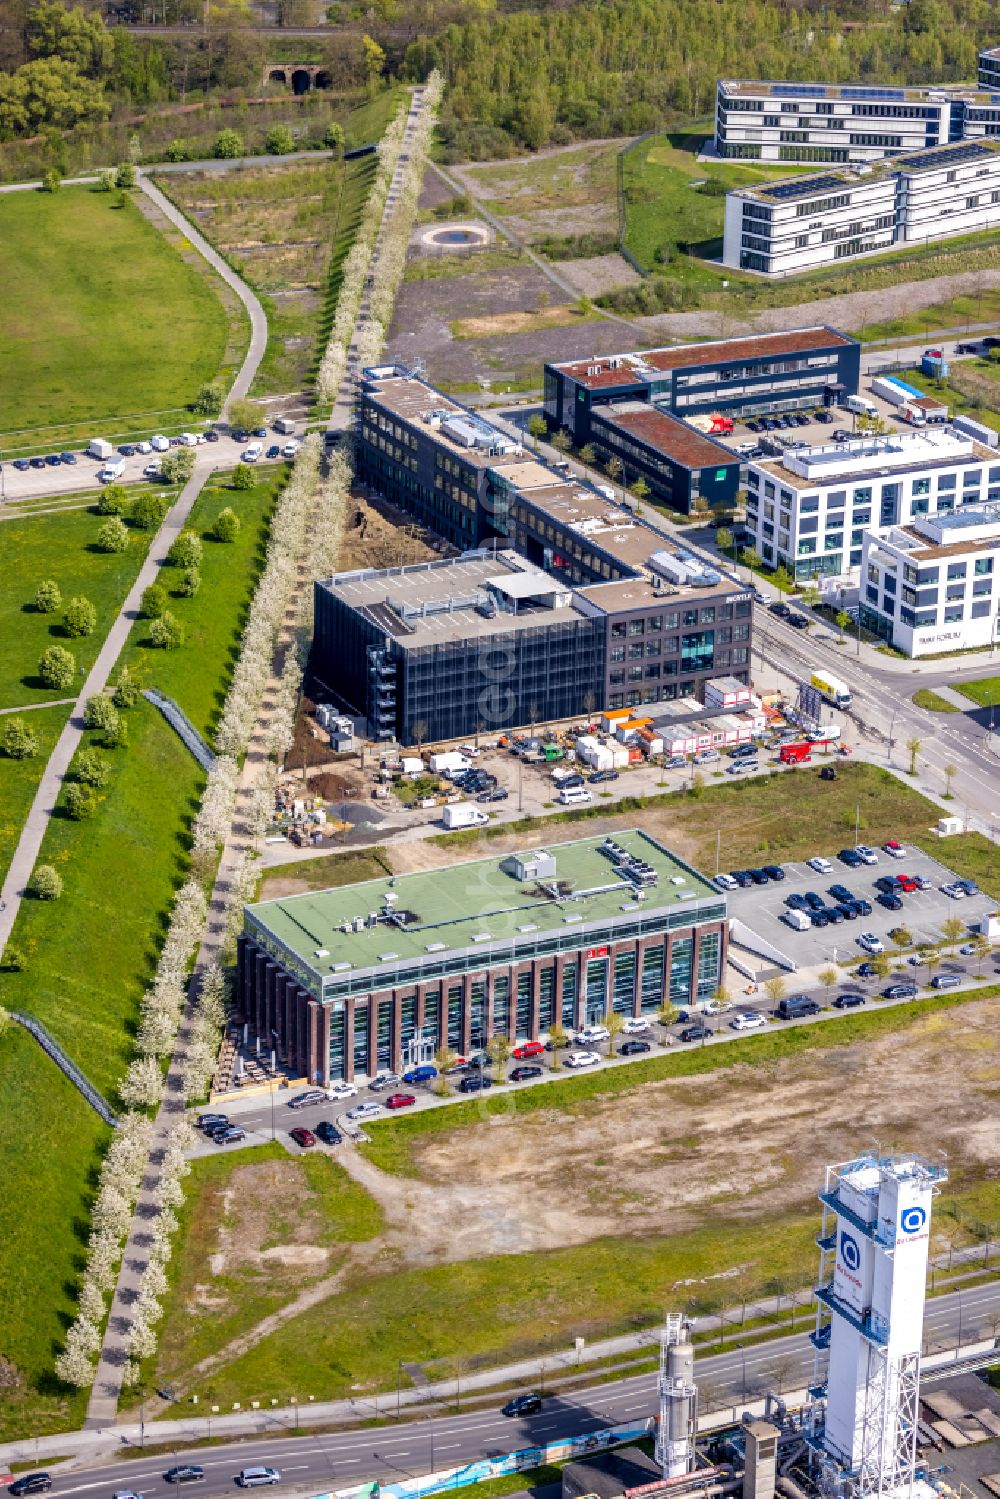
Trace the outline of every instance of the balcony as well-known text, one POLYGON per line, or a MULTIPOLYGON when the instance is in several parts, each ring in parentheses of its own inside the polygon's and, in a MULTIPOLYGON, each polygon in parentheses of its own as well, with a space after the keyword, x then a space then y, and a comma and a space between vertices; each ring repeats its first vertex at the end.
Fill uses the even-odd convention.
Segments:
POLYGON ((880 1348, 888 1345, 888 1324, 884 1318, 874 1315, 869 1307, 860 1315, 837 1297, 829 1286, 816 1288, 814 1293, 819 1301, 833 1313, 843 1319, 868 1341, 880 1348))
POLYGON ((836 1192, 820 1192, 819 1199, 824 1205, 854 1227, 858 1233, 881 1247, 894 1247, 896 1237, 887 1235, 877 1222, 868 1222, 841 1200, 836 1192))

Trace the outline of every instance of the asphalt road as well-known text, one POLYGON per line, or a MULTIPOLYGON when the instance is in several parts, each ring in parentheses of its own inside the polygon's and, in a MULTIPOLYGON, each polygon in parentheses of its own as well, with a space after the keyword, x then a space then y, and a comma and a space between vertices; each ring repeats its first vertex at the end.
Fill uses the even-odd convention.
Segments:
MULTIPOLYGON (((322 1491, 375 1479, 387 1482, 589 1431, 655 1414, 656 1378, 651 1372, 584 1390, 546 1397, 540 1414, 510 1421, 491 1411, 421 1417, 408 1423, 361 1430, 289 1437, 285 1423, 295 1422, 296 1413, 282 1412, 269 1436, 202 1449, 178 1447, 170 1452, 115 1461, 53 1475, 53 1495, 107 1495, 129 1486, 151 1499, 177 1492, 161 1476, 172 1465, 191 1461, 205 1468, 206 1479, 194 1492, 215 1495, 233 1491, 235 1475, 244 1466, 263 1463, 280 1469, 283 1488, 322 1491)), ((764 1345, 743 1348, 735 1341, 722 1354, 697 1359, 696 1372, 705 1409, 735 1409, 776 1387, 787 1392, 801 1390, 813 1375, 813 1354, 805 1330, 764 1345)), ((925 1355, 953 1349, 961 1334, 964 1346, 995 1337, 1000 1314, 1000 1284, 942 1296, 928 1303, 925 1319, 925 1355)), ((376 1412, 371 1401, 359 1402, 358 1419, 370 1419, 376 1412)), ((393 1414, 393 1396, 383 1396, 378 1415, 393 1414)), ((146 1441, 161 1444, 156 1424, 146 1426, 146 1441)))

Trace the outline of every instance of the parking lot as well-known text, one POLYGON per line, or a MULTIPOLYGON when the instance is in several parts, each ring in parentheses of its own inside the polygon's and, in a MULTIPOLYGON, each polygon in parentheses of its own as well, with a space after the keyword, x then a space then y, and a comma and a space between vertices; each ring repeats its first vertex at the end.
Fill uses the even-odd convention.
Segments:
POLYGON ((819 874, 802 863, 784 864, 785 881, 727 892, 729 912, 806 969, 832 962, 846 962, 864 955, 856 940, 862 931, 873 932, 891 949, 890 930, 905 925, 916 942, 942 942, 942 925, 951 917, 970 925, 996 904, 983 893, 957 900, 944 894, 940 887, 957 878, 947 866, 918 849, 907 849, 906 858, 896 859, 877 849, 878 864, 851 869, 835 857, 830 857, 831 873, 819 874), (820 929, 793 931, 781 918, 788 895, 813 891, 833 905, 837 902, 828 894, 831 884, 843 884, 856 896, 870 901, 873 914, 820 929), (933 888, 900 895, 902 910, 890 911, 877 903, 874 881, 883 875, 908 875, 928 877, 933 888))

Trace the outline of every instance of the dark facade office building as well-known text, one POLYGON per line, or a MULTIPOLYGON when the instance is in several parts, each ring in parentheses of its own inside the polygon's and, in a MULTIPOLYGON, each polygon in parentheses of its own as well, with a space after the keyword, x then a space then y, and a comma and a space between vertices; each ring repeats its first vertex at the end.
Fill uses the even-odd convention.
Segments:
POLYGON ((569 1030, 600 1022, 610 1009, 625 1017, 654 1013, 665 1000, 688 1005, 715 993, 726 964, 727 902, 704 877, 642 831, 622 831, 611 837, 583 838, 537 850, 248 905, 236 960, 239 1016, 287 1065, 318 1085, 429 1061, 441 1046, 467 1056, 500 1033, 513 1042, 544 1037, 557 1022, 569 1030))
MULTIPOLYGON (((370 737, 408 744, 460 738, 542 722, 579 717, 600 709, 650 705, 700 695, 705 679, 722 674, 749 681, 751 599, 745 585, 695 559, 664 532, 619 504, 608 485, 603 492, 552 468, 403 369, 368 371, 360 399, 358 451, 361 473, 379 491, 445 534, 467 537, 465 555, 446 561, 388 570, 360 570, 316 582, 313 670, 345 707, 366 720, 370 737)), ((715 456, 715 447, 685 427, 671 439, 685 441, 692 462, 715 456)))
POLYGON ((740 458, 729 449, 664 411, 643 401, 623 401, 594 407, 590 419, 590 441, 602 463, 616 457, 631 482, 638 473, 647 483, 652 500, 689 515, 695 501, 702 500, 712 508, 735 508, 740 487, 740 458))
POLYGON ((544 409, 550 428, 566 428, 577 446, 596 441, 592 420, 597 409, 621 400, 647 402, 677 417, 717 412, 737 416, 814 407, 858 391, 860 376, 860 345, 856 340, 825 325, 782 332, 635 352, 545 366, 544 409))

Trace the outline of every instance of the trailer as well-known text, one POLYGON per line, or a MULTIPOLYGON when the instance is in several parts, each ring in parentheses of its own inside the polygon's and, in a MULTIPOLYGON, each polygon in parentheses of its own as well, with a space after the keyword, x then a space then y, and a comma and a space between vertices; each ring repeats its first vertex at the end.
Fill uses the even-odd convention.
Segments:
POLYGON ((850 706, 852 699, 851 691, 848 685, 825 670, 815 670, 810 677, 810 684, 824 698, 838 708, 845 708, 850 706))
POLYGON ((897 408, 923 399, 924 392, 893 375, 874 377, 871 382, 871 391, 897 408))

